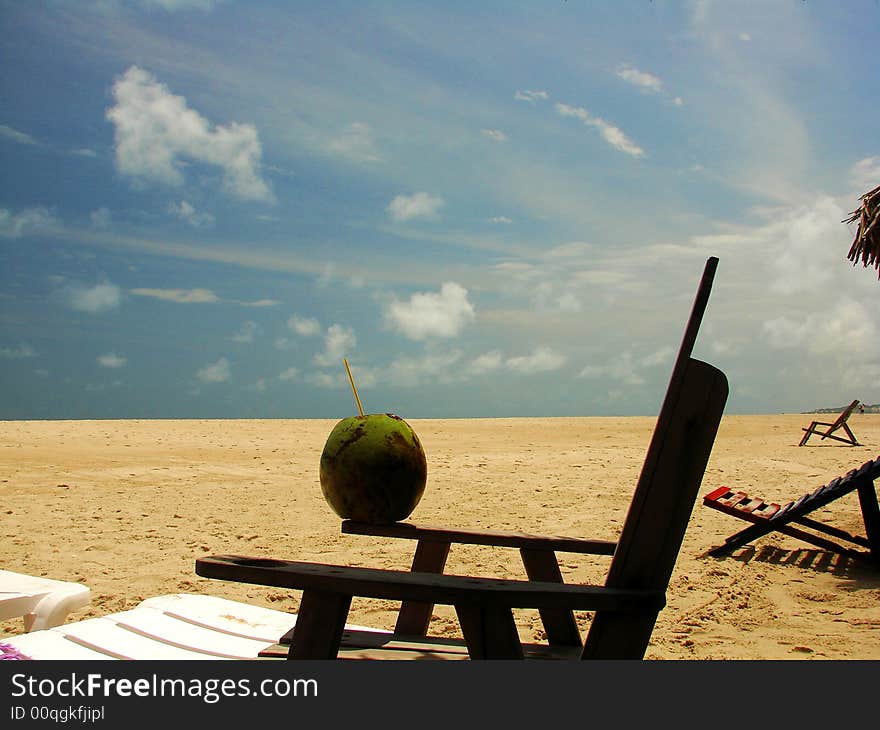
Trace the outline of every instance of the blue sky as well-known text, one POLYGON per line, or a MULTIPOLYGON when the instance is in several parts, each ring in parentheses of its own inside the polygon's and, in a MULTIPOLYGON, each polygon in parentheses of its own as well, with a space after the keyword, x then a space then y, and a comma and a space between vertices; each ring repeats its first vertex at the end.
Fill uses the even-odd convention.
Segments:
POLYGON ((879 6, 876 0, 732 2, 244 2, 232 0, 107 0, 0 2, 0 91, 0 418, 341 417, 355 412, 341 358, 348 357, 366 410, 414 418, 538 415, 651 415, 656 413, 703 264, 710 254, 720 258, 716 284, 695 354, 724 369, 732 384, 727 413, 767 413, 880 400, 880 288, 875 271, 855 268, 845 259, 854 231, 841 221, 880 180, 879 6))

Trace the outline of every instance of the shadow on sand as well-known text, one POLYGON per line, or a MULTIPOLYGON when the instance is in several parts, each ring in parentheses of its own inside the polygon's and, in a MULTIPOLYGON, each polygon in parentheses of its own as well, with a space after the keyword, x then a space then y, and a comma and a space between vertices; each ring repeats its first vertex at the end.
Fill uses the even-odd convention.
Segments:
POLYGON ((880 565, 875 565, 867 561, 819 549, 795 549, 789 550, 771 546, 762 546, 758 548, 746 546, 735 553, 725 556, 710 556, 706 554, 702 557, 713 557, 717 560, 731 559, 744 563, 756 562, 777 565, 789 565, 808 570, 829 573, 839 577, 858 582, 859 587, 872 589, 880 587, 880 565))

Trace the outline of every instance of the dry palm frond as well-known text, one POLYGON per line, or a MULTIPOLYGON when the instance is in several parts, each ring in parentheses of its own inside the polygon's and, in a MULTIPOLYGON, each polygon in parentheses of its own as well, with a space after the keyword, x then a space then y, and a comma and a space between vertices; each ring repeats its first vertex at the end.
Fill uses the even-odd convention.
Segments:
POLYGON ((847 257, 854 265, 861 261, 864 267, 875 266, 878 270, 878 276, 880 276, 880 185, 860 197, 861 205, 842 222, 848 223, 859 222, 855 237, 847 257))

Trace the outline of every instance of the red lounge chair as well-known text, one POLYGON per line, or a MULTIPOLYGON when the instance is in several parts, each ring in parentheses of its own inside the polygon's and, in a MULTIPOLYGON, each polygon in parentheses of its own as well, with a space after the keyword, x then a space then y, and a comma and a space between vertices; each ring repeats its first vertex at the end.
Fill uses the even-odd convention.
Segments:
POLYGON ((861 468, 850 472, 784 505, 749 496, 744 492, 721 487, 706 495, 703 500, 704 505, 754 524, 726 538, 725 543, 711 550, 712 555, 722 555, 774 531, 794 537, 832 552, 880 563, 880 511, 874 481, 880 474, 880 458, 864 463, 861 468), (866 536, 858 536, 808 517, 810 513, 854 491, 858 492, 866 536), (855 548, 842 545, 840 540, 859 547, 855 548), (838 542, 832 541, 829 537, 836 538, 838 542))

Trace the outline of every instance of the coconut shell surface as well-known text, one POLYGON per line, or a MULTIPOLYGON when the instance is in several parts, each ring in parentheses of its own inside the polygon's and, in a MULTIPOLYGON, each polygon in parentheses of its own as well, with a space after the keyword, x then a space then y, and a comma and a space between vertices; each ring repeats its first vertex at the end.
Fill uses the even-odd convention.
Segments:
POLYGON ((385 524, 402 520, 411 514, 423 495, 427 477, 427 463, 423 447, 416 434, 408 423, 395 414, 371 414, 363 416, 354 416, 341 420, 330 433, 320 459, 320 482, 324 497, 335 513, 342 518, 377 524, 385 524))

